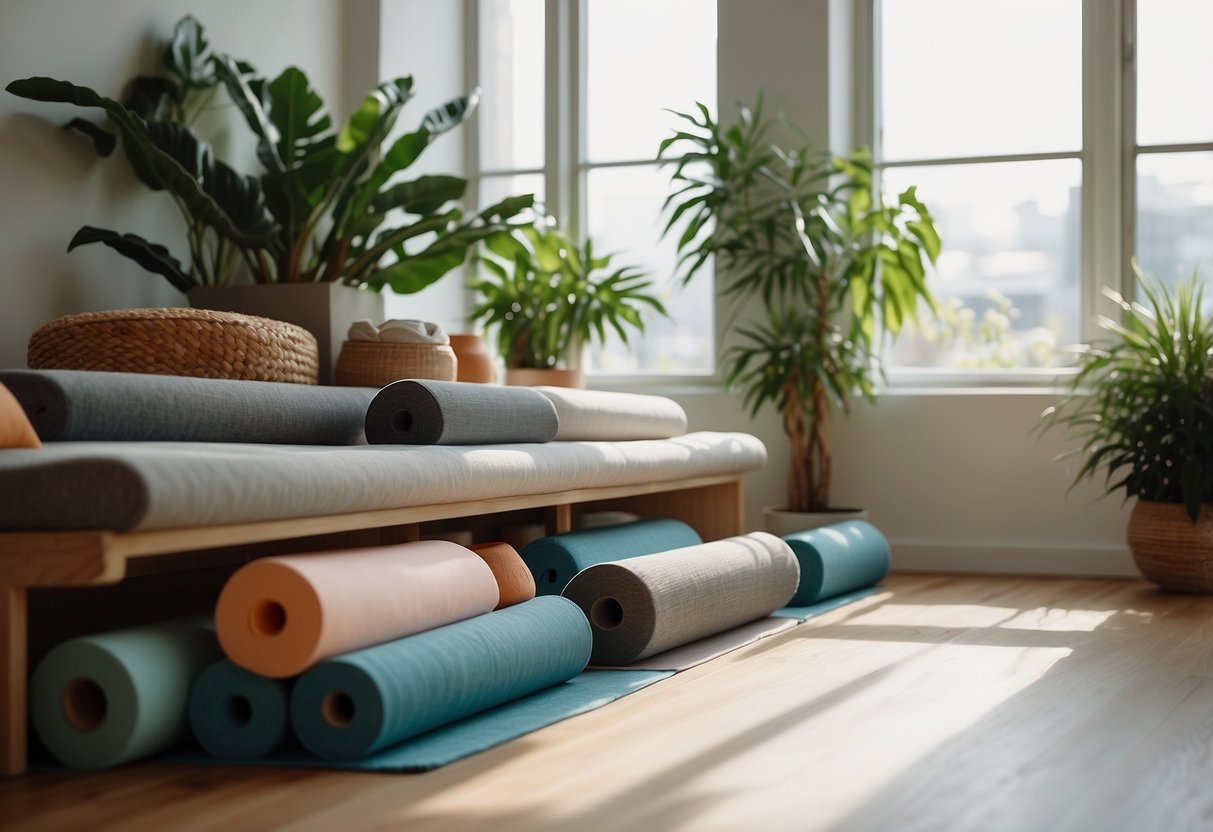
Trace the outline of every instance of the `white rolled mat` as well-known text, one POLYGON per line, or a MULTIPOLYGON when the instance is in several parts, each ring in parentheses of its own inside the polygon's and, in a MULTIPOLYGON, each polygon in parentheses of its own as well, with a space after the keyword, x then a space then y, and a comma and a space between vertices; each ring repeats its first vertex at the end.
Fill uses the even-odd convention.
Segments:
POLYGON ((558 441, 663 439, 683 435, 687 428, 687 417, 682 407, 675 401, 661 396, 556 387, 540 387, 532 388, 548 398, 555 407, 559 426, 555 437, 558 441))
POLYGON ((621 561, 598 564, 580 571, 561 593, 579 605, 589 619, 593 634, 592 661, 599 664, 624 665, 750 622, 786 605, 795 593, 799 582, 799 563, 787 543, 772 534, 755 533, 621 561))

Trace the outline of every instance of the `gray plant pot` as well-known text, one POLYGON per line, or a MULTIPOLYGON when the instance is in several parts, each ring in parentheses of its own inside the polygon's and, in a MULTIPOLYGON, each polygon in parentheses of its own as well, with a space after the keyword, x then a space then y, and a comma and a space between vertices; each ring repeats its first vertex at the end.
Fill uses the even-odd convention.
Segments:
POLYGON ((187 294, 191 307, 261 316, 302 326, 316 337, 319 349, 319 380, 321 384, 332 384, 333 371, 350 324, 357 320, 366 319, 378 324, 384 320, 384 303, 381 294, 340 284, 330 283, 292 283, 225 286, 201 286, 193 289, 187 294))

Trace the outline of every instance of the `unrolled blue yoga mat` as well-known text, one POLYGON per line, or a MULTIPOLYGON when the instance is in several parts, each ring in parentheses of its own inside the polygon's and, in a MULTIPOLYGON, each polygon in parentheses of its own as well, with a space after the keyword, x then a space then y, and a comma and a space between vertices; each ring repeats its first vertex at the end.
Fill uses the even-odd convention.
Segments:
POLYGON ((852 520, 784 536, 800 563, 801 577, 797 592, 789 603, 789 607, 802 607, 864 587, 879 583, 888 573, 890 565, 890 550, 887 540, 878 529, 866 521, 852 520))
POLYGON ((422 733, 573 678, 587 665, 592 647, 590 626, 578 606, 561 597, 544 597, 381 645, 349 653, 320 663, 297 679, 290 701, 292 727, 304 748, 321 758, 340 760, 357 760, 422 733))
POLYGON ((585 672, 569 680, 421 735, 361 759, 346 761, 322 760, 299 751, 279 753, 255 760, 219 760, 206 756, 178 754, 167 756, 167 760, 192 764, 241 763, 260 766, 340 769, 360 771, 411 772, 432 770, 574 716, 593 710, 673 675, 667 671, 599 671, 585 672))
POLYGON ((687 524, 677 520, 661 518, 643 520, 619 525, 580 530, 551 536, 534 541, 519 552, 534 577, 538 595, 559 595, 577 573, 590 566, 699 544, 703 542, 697 532, 687 524))
POLYGON ((252 759, 270 754, 284 745, 291 736, 289 721, 289 682, 256 675, 227 660, 222 660, 210 666, 199 675, 191 688, 188 705, 188 714, 191 731, 201 747, 213 757, 234 760, 252 759))

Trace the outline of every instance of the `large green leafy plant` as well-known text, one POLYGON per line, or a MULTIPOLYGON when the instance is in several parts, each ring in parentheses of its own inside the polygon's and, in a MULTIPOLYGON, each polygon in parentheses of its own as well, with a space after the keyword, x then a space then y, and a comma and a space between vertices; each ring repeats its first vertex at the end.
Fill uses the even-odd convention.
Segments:
POLYGON ((229 56, 218 56, 216 69, 258 140, 258 156, 265 169, 260 181, 278 232, 253 252, 256 279, 261 282, 337 281, 378 290, 387 285, 399 293, 418 292, 464 262, 470 247, 534 202, 530 195, 509 198, 466 219, 455 202, 463 196, 468 182, 458 176, 430 175, 403 181, 400 177, 435 139, 461 124, 474 111, 479 93, 457 98, 426 113, 415 130, 390 138, 404 105, 414 96, 411 76, 388 81, 366 95, 358 108, 338 130, 324 104, 302 71, 292 66, 271 80, 255 77, 229 56))
POLYGON ((864 150, 844 158, 812 150, 805 142, 789 150, 771 140, 778 124, 791 134, 795 128, 763 115, 761 97, 755 109, 742 107, 734 123, 723 124, 701 103, 694 114, 676 113, 686 125, 660 144, 660 157, 673 168, 665 233, 676 233, 682 279, 689 280, 712 259, 723 278, 721 292, 731 307, 729 321, 743 319, 723 357, 726 384, 741 393, 754 414, 766 403, 778 408, 791 445, 786 508, 795 512, 829 510, 832 474, 831 407, 849 411, 853 396, 873 397, 883 339, 894 337, 932 301, 926 282, 926 266, 937 258, 941 244, 929 212, 911 187, 891 201, 873 186, 873 164, 864 150))
POLYGON ((190 260, 183 265, 169 250, 138 235, 89 226, 79 229, 68 248, 100 242, 166 279, 182 292, 200 284, 222 284, 228 280, 244 255, 271 241, 277 231, 275 220, 268 211, 257 179, 242 175, 217 158, 213 150, 190 126, 213 96, 218 83, 211 50, 201 26, 190 16, 180 20, 163 54, 164 75, 138 77, 129 84, 122 102, 103 96, 89 88, 42 76, 13 81, 5 88, 15 95, 38 101, 72 104, 83 108, 103 110, 109 130, 83 118, 75 118, 66 125, 89 136, 99 154, 109 156, 119 144, 135 175, 151 189, 168 195, 185 222, 190 260))
POLYGON ((1063 403, 1045 411, 1041 428, 1060 427, 1083 444, 1063 457, 1082 457, 1074 483, 1103 474, 1107 494, 1122 489, 1127 497, 1182 504, 1194 523, 1203 503, 1213 501, 1213 318, 1203 311, 1202 292, 1196 280, 1179 285, 1174 293, 1158 283, 1144 279, 1137 273, 1145 304, 1131 303, 1107 288, 1103 293, 1122 308, 1123 322, 1102 318, 1100 323, 1110 336, 1104 343, 1085 347, 1079 354, 1079 370, 1063 403))
POLYGON ((486 276, 472 285, 482 300, 470 316, 494 331, 498 349, 509 368, 555 369, 561 363, 574 362, 582 345, 603 341, 611 330, 626 344, 632 332, 642 330, 646 310, 666 315, 665 307, 651 291, 652 283, 642 271, 630 266, 611 269, 611 256, 597 256, 589 239, 580 247, 556 227, 541 222, 508 232, 495 233, 485 241, 485 251, 478 264, 486 276))

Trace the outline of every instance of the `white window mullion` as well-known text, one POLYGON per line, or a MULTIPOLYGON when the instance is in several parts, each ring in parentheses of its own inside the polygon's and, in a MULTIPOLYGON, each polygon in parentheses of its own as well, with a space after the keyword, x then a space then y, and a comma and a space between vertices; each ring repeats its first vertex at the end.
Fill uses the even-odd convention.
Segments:
POLYGON ((1127 265, 1133 249, 1132 154, 1125 151, 1132 146, 1132 76, 1131 53, 1124 35, 1132 29, 1126 14, 1131 14, 1132 0, 1083 0, 1083 135, 1084 147, 1082 221, 1082 339, 1088 342, 1100 334, 1096 316, 1114 312, 1102 294, 1103 287, 1126 292, 1127 265))

